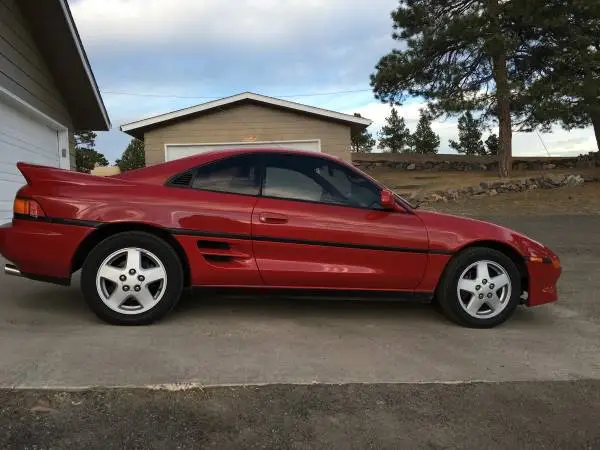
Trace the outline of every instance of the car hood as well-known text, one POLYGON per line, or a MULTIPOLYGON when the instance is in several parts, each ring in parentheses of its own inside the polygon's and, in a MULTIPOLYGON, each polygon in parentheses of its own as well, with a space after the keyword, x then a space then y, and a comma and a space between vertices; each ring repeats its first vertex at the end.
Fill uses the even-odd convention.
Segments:
POLYGON ((416 211, 428 230, 430 249, 456 252, 465 247, 479 243, 492 242, 508 245, 524 257, 530 256, 551 257, 556 257, 545 245, 516 231, 490 222, 431 211, 416 211))

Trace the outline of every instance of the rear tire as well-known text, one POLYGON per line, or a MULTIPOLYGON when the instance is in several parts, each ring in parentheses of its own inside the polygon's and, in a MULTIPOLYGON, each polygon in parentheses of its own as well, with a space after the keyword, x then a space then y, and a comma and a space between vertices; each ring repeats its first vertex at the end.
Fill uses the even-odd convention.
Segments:
POLYGON ((146 325, 160 319, 169 313, 177 303, 181 295, 183 287, 183 271, 180 260, 172 247, 161 239, 149 233, 133 231, 116 234, 99 243, 88 255, 82 268, 81 288, 87 304, 99 318, 111 324, 120 325, 146 325))
POLYGON ((521 286, 521 276, 515 263, 505 254, 493 249, 482 247, 474 247, 459 253, 448 265, 439 284, 436 295, 436 301, 445 316, 451 320, 463 326, 474 328, 492 328, 504 322, 513 314, 520 302, 521 286))

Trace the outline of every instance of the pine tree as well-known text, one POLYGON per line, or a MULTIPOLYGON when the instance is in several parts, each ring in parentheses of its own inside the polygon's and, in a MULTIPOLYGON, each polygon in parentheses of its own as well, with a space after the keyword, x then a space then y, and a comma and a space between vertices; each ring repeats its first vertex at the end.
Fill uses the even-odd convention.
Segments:
POLYGON ((459 118, 458 124, 459 136, 459 141, 450 140, 450 147, 459 153, 469 155, 486 155, 487 153, 482 138, 482 132, 480 128, 480 122, 474 118, 471 112, 468 112, 459 118))
POLYGON ((600 0, 529 0, 523 4, 530 9, 522 18, 530 21, 521 25, 523 37, 529 44, 529 57, 524 59, 518 67, 522 80, 520 96, 517 107, 523 116, 522 130, 530 130, 538 127, 548 131, 554 123, 558 122, 566 129, 581 128, 593 125, 598 149, 600 148, 600 0))
POLYGON ((487 155, 492 156, 496 156, 498 155, 499 145, 499 140, 497 135, 495 134, 491 134, 487 139, 485 142, 485 145, 487 149, 487 155))
POLYGON ((431 126, 433 120, 430 114, 424 110, 420 110, 420 118, 415 133, 412 135, 411 140, 414 147, 414 152, 420 154, 437 154, 440 144, 440 137, 433 130, 431 126))
POLYGON ((385 102, 399 104, 408 97, 421 96, 427 100, 431 108, 439 114, 458 114, 468 111, 480 111, 484 120, 497 120, 499 124, 500 176, 508 176, 511 167, 512 145, 511 84, 517 63, 521 61, 528 48, 528 42, 522 39, 520 26, 523 21, 523 10, 528 9, 526 0, 400 0, 400 6, 392 12, 394 39, 400 41, 400 47, 382 58, 377 65, 375 73, 371 77, 371 84, 377 98, 385 102))
MULTIPOLYGON (((376 143, 376 142, 371 133, 366 130, 368 129, 364 129, 359 133, 353 134, 351 138, 351 151, 358 153, 370 153, 373 149, 376 143)), ((363 117, 358 113, 354 113, 354 117, 363 117)))
POLYGON ((144 142, 135 138, 131 140, 126 149, 123 153, 121 159, 116 160, 116 163, 122 172, 135 169, 145 167, 145 157, 144 142))
POLYGON ((386 119, 386 123, 382 128, 379 135, 379 148, 394 153, 403 153, 410 152, 410 139, 411 135, 409 130, 406 126, 404 119, 399 116, 396 109, 392 107, 391 114, 386 119))
POLYGON ((103 154, 98 152, 94 149, 95 145, 95 140, 97 136, 93 131, 81 131, 73 133, 70 144, 75 154, 76 170, 80 172, 89 173, 97 166, 108 166, 108 161, 103 154))

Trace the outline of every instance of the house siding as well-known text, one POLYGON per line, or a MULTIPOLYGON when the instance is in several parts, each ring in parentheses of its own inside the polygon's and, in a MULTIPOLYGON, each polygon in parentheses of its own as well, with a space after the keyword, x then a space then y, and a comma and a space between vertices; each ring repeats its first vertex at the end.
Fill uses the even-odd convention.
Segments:
POLYGON ((165 162, 165 144, 188 144, 219 143, 251 141, 278 141, 320 139, 322 152, 350 161, 351 129, 345 125, 271 107, 253 104, 243 104, 212 112, 186 120, 162 126, 146 132, 144 136, 146 160, 147 165, 165 162))
POLYGON ((52 76, 32 37, 29 26, 19 9, 16 0, 0 0, 0 86, 66 127, 72 129, 72 122, 65 103, 55 84, 52 76))

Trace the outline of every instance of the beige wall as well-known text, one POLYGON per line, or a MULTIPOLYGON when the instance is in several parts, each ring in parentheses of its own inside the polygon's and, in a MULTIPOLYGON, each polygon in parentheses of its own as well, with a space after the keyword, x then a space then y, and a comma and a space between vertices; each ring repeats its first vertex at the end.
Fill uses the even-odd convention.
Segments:
POLYGON ((321 139, 321 151, 350 161, 351 130, 348 126, 318 119, 313 117, 255 104, 245 104, 168 125, 146 132, 144 138, 145 142, 146 164, 150 165, 164 162, 165 154, 165 144, 193 144, 247 141, 250 136, 257 141, 273 141, 321 139))
POLYGON ((55 85, 52 76, 34 42, 28 24, 22 15, 17 4, 17 0, 0 0, 0 86, 14 94, 37 109, 68 128, 72 128, 72 123, 67 108, 61 95, 55 85))

